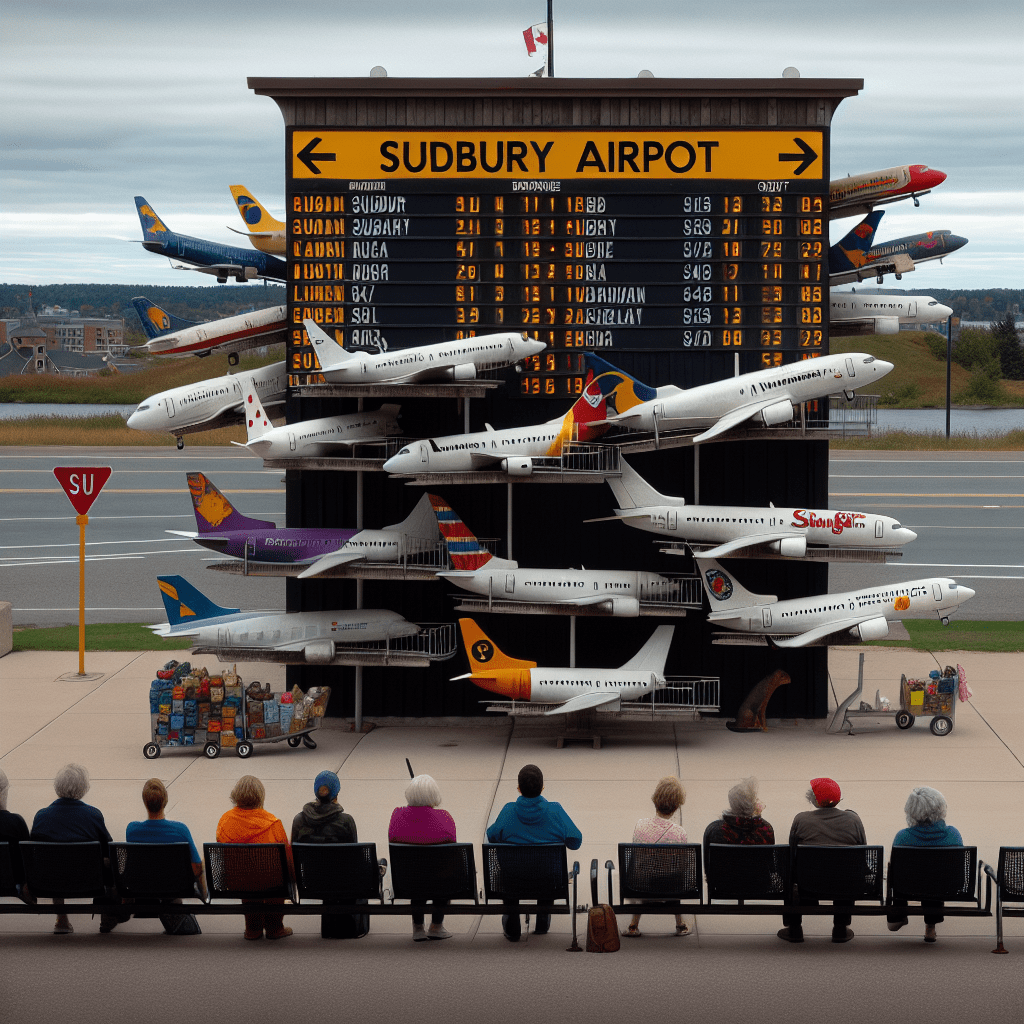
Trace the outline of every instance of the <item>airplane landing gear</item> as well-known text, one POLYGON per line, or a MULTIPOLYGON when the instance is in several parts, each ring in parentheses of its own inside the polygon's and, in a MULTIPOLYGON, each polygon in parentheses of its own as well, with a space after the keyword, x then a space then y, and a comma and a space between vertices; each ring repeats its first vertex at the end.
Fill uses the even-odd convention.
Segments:
POLYGON ((179 451, 184 449, 184 443, 183 438, 179 436, 177 439, 176 446, 179 451))
POLYGON ((239 361, 239 356, 237 352, 232 352, 228 354, 228 362, 230 366, 237 366, 239 361))
POLYGON ((941 621, 942 625, 947 626, 949 625, 949 618, 945 616, 943 616, 942 618, 941 616, 941 621))

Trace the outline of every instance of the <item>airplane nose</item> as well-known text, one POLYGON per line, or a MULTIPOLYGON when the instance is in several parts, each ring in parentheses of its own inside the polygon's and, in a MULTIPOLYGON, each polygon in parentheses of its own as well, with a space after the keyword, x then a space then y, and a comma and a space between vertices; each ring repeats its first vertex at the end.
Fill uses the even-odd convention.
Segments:
POLYGON ((960 585, 959 584, 957 589, 958 599, 958 604, 970 599, 975 596, 975 591, 971 588, 960 585))
POLYGON ((901 528, 897 531, 900 542, 909 543, 917 539, 917 533, 907 528, 901 528))
POLYGON ((885 360, 877 359, 872 364, 876 371, 876 375, 880 377, 886 375, 894 369, 894 364, 885 360))
POLYGON ((969 240, 966 237, 950 234, 946 236, 946 251, 951 252, 955 251, 967 244, 969 240))
POLYGON ((949 307, 939 303, 935 308, 935 311, 942 320, 946 320, 953 315, 953 310, 949 307))

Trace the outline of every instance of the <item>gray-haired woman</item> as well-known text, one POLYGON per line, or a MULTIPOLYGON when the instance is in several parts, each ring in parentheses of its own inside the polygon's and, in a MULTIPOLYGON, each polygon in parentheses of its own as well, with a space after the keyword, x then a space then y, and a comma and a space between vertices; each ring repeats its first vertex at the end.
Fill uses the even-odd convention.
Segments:
MULTIPOLYGON (((956 847, 964 845, 961 836, 957 829, 946 824, 945 819, 948 809, 944 796, 933 788, 924 786, 913 789, 906 802, 904 810, 908 827, 899 831, 894 838, 892 846, 956 847)), ((924 914, 925 932, 923 941, 931 943, 936 941, 936 925, 943 922, 943 916, 935 911, 942 909, 943 903, 939 901, 921 903, 923 907, 933 908, 933 912, 924 914)), ((898 912, 887 916, 887 926, 890 931, 896 931, 908 924, 908 918, 898 912)), ((907 901, 896 896, 893 901, 894 908, 907 907, 907 901)))
MULTIPOLYGON (((87 768, 75 763, 69 763, 58 772, 54 780, 56 800, 36 813, 30 835, 31 841, 61 843, 89 842, 98 841, 106 860, 111 839, 100 810, 82 801, 91 786, 87 768)), ((109 933, 117 924, 127 920, 127 916, 103 913, 101 917, 100 933, 109 933)), ((58 913, 54 928, 54 934, 68 934, 74 930, 65 913, 58 913)), ((63 900, 54 899, 54 904, 63 905, 63 900)))
MULTIPOLYGON (((456 824, 448 812, 440 809, 441 793, 436 781, 428 774, 414 777, 405 790, 407 806, 394 809, 389 825, 389 842, 429 845, 456 841, 456 824)), ((448 939, 451 933, 443 927, 444 913, 437 910, 446 903, 437 901, 433 904, 432 921, 429 930, 424 930, 424 915, 422 910, 412 914, 414 942, 430 939, 448 939)), ((425 901, 413 901, 413 906, 425 906, 425 901)))

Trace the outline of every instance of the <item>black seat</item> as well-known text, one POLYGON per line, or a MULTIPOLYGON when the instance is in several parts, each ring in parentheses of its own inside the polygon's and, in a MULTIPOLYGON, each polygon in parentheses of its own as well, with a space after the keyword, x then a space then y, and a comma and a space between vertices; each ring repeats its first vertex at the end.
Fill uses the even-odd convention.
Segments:
POLYGON ((848 901, 871 900, 883 901, 883 848, 879 846, 856 845, 852 846, 833 846, 801 845, 793 851, 793 879, 798 898, 848 901))
POLYGON ((996 882, 996 920, 997 948, 991 952, 1000 953, 1008 953, 1003 944, 1002 920, 1004 916, 1015 917, 1024 917, 1024 905, 1006 906, 1005 903, 1024 904, 1024 847, 1000 847, 997 871, 993 872, 991 865, 985 865, 985 873, 996 882))
POLYGON ((17 854, 15 844, 5 841, 0 841, 0 896, 14 896, 18 895, 16 885, 24 880, 20 857, 15 861, 17 854))
POLYGON ((890 903, 893 897, 915 902, 975 902, 980 907, 980 885, 976 885, 977 875, 977 847, 927 847, 895 846, 891 849, 888 873, 888 891, 890 903))
POLYGON ((748 900, 767 901, 779 900, 786 901, 790 898, 790 847, 786 844, 764 845, 710 844, 706 867, 708 899, 735 900, 741 903, 748 900))
POLYGON ((441 901, 468 900, 479 902, 473 844, 469 843, 449 843, 428 845, 391 843, 389 849, 393 894, 396 899, 441 901))
POLYGON ((633 898, 654 901, 701 900, 703 891, 702 862, 702 849, 700 844, 655 844, 619 843, 618 850, 620 901, 633 898))
POLYGON ((123 898, 131 898, 141 902, 190 898, 197 896, 195 875, 193 869, 189 844, 184 842, 163 844, 113 842, 109 844, 111 865, 118 894, 123 898))
POLYGON ((565 901, 569 906, 569 878, 565 845, 559 844, 516 845, 484 843, 482 847, 485 903, 495 900, 513 901, 532 900, 565 901))
POLYGON ((77 843, 46 843, 34 841, 22 841, 19 845, 25 873, 25 879, 33 895, 42 898, 96 898, 104 895, 104 857, 102 844, 98 841, 77 843))
POLYGON ((292 847, 297 889, 300 899, 318 900, 340 903, 353 903, 358 900, 379 899, 383 904, 382 873, 381 868, 386 862, 378 861, 375 843, 294 843, 292 847))
POLYGON ((279 898, 291 898, 292 894, 288 868, 287 847, 284 843, 256 844, 240 843, 236 844, 207 843, 203 845, 209 899, 261 900, 279 898))

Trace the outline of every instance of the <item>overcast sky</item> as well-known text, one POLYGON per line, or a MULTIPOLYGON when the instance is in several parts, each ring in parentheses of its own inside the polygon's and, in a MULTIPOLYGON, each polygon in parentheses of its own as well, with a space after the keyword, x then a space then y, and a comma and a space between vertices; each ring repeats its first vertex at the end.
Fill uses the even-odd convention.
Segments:
MULTIPOLYGON (((521 30, 545 17, 545 0, 177 0, 171 4, 143 0, 5 0, 0 49, 2 177, 0 196, 0 281, 205 284, 208 278, 171 270, 167 260, 142 250, 133 196, 143 194, 173 230, 239 245, 227 226, 241 228, 227 185, 243 182, 278 217, 284 209, 283 121, 275 103, 248 90, 246 77, 364 76, 378 63, 392 76, 526 76, 541 63, 526 53, 521 30)), ((934 229, 950 229, 971 242, 943 264, 926 263, 901 284, 925 293, 930 287, 1024 287, 1024 9, 1018 0, 908 0, 880 7, 835 0, 647 0, 641 5, 612 0, 555 0, 556 73, 560 77, 633 77, 643 68, 660 77, 777 77, 791 64, 806 78, 864 78, 863 93, 841 103, 832 124, 832 177, 919 162, 947 171, 948 180, 916 209, 907 201, 888 208, 875 242, 934 229)), ((832 224, 833 243, 857 222, 845 219, 832 224)))

